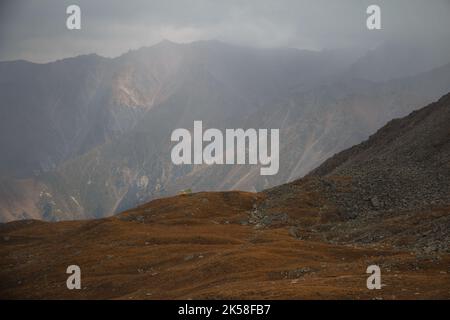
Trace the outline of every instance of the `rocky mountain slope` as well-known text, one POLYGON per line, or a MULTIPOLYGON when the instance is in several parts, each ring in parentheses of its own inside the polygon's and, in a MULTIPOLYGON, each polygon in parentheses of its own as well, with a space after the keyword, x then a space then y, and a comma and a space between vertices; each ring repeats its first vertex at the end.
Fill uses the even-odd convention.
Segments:
POLYGON ((297 190, 318 194, 328 199, 320 209, 325 216, 330 215, 339 222, 323 224, 319 228, 328 240, 355 243, 393 242, 400 247, 405 246, 419 248, 426 251, 444 251, 450 248, 450 138, 450 94, 446 94, 438 101, 401 119, 393 120, 364 142, 335 155, 326 161, 302 180, 266 191, 270 197, 261 209, 265 215, 270 215, 271 209, 285 203, 286 199, 296 198, 297 190))
POLYGON ((204 299, 231 298, 248 299, 450 299, 450 202, 448 190, 450 152, 449 128, 450 93, 436 102, 401 119, 393 120, 364 142, 334 156, 304 178, 260 193, 228 192, 187 194, 156 200, 113 217, 86 221, 46 222, 31 220, 0 224, 0 252, 3 258, 0 262, 0 298, 131 299, 204 299), (368 290, 366 286, 366 268, 373 263, 381 267, 383 285, 381 290, 368 290), (67 265, 78 264, 82 271, 82 290, 66 290, 67 265))
MULTIPOLYGON (((361 210, 366 211, 374 208, 383 210, 416 209, 433 205, 442 205, 450 203, 450 93, 438 101, 425 108, 413 112, 405 118, 393 120, 363 143, 336 155, 314 170, 310 175, 323 177, 332 176, 343 176, 350 177, 357 188, 352 193, 355 201, 349 200, 361 210), (363 201, 370 196, 371 202, 363 201)), ((352 205, 347 203, 347 209, 352 205)))

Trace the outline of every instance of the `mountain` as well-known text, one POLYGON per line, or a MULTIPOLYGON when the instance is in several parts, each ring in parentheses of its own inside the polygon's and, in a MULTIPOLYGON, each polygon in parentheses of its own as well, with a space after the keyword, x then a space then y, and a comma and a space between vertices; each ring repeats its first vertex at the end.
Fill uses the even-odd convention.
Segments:
POLYGON ((365 141, 335 155, 302 179, 258 193, 235 192, 212 192, 189 194, 155 200, 112 217, 85 221, 48 222, 29 220, 0 224, 0 267, 0 297, 10 299, 24 298, 41 299, 298 299, 449 299, 450 231, 449 165, 450 161, 450 93, 438 101, 407 116, 390 122, 365 141), (81 268, 81 290, 67 290, 65 285, 67 280, 66 267, 75 263, 81 268), (381 267, 383 290, 368 290, 366 268, 374 264, 381 267), (403 198, 409 201, 403 206, 403 198))
POLYGON ((450 39, 447 37, 444 38, 415 40, 407 39, 392 41, 387 41, 369 51, 359 59, 352 64, 348 70, 348 75, 352 77, 377 82, 383 82, 395 79, 413 76, 442 66, 449 63, 448 58, 450 55, 450 49, 447 45, 450 39))
POLYGON ((96 127, 96 123, 104 123, 96 120, 104 111, 104 87, 101 78, 106 71, 105 64, 105 59, 93 55, 79 57, 46 65, 39 65, 23 61, 5 62, 0 63, 0 99, 1 103, 0 114, 1 119, 0 140, 0 147, 6 151, 0 161, 0 176, 17 177, 26 177, 39 170, 48 170, 54 168, 57 164, 73 155, 80 154, 93 144, 101 142, 103 127, 96 127), (96 137, 95 141, 89 141, 88 136, 96 137))
POLYGON ((194 119, 203 119, 210 126, 224 124, 238 126, 241 119, 247 117, 268 100, 285 95, 290 86, 308 87, 342 67, 342 58, 335 62, 326 54, 290 49, 274 49, 262 50, 232 46, 212 41, 181 45, 166 41, 157 45, 129 52, 115 59, 107 59, 93 55, 77 57, 41 65, 20 61, 0 63, 0 99, 1 103, 0 148, 7 151, 0 161, 0 184, 5 192, 0 196, 3 220, 25 217, 64 219, 110 214, 114 211, 115 205, 140 179, 145 182, 150 176, 152 189, 158 185, 158 179, 164 179, 161 169, 170 160, 157 158, 167 147, 171 131, 179 127, 191 127, 194 119), (80 193, 92 183, 101 190, 109 183, 116 185, 108 200, 89 205, 90 199, 84 199, 80 193), (22 198, 23 193, 29 195, 25 203, 22 198), (48 200, 48 194, 60 200, 48 200), (71 173, 81 167, 85 168, 81 172, 71 173), (59 204, 49 213, 53 203, 59 204), (92 171, 97 177, 89 179, 92 171), (147 162, 150 168, 142 168, 147 162), (65 181, 66 176, 73 181, 65 181))
POLYGON ((450 150, 450 93, 437 102, 425 108, 413 112, 405 118, 393 120, 363 143, 338 154, 326 161, 318 168, 312 171, 311 175, 323 177, 334 176, 343 176, 350 177, 358 187, 353 193, 356 200, 362 200, 370 194, 357 194, 358 190, 370 192, 373 197, 377 197, 379 203, 378 207, 390 209, 418 209, 423 206, 436 205, 442 205, 450 203, 450 150))
MULTIPOLYGON (((293 86, 308 86, 333 72, 337 67, 319 54, 305 51, 283 49, 277 50, 260 50, 230 46, 217 42, 201 42, 190 45, 180 45, 166 41, 154 46, 130 52, 114 59, 103 58, 95 55, 80 56, 45 64, 35 64, 24 61, 0 62, 0 97, 1 105, 0 148, 9 152, 0 161, 0 175, 16 177, 28 176, 37 171, 48 171, 67 159, 83 154, 91 148, 129 130, 145 112, 180 90, 189 90, 189 83, 195 79, 214 82, 239 100, 247 100, 247 104, 257 105, 257 100, 284 94, 288 83, 293 86)), ((246 106, 234 105, 236 111, 246 106)))
MULTIPOLYGON (((347 243, 365 243, 386 242, 400 247, 417 248, 428 251, 447 251, 450 246, 450 167, 450 94, 446 94, 438 101, 403 118, 392 120, 363 143, 336 154, 310 173, 302 180, 268 190, 268 199, 262 211, 268 216, 272 211, 271 207, 287 206, 286 199, 297 199, 299 194, 315 195, 313 208, 319 206, 320 218, 316 218, 314 223, 322 224, 319 229, 330 240, 347 243), (322 223, 329 218, 331 223, 322 223)), ((292 202, 291 212, 295 210, 292 202)))
POLYGON ((233 46, 215 41, 206 41, 183 45, 165 41, 157 45, 129 52, 115 59, 107 59, 93 55, 73 58, 42 65, 35 65, 21 61, 0 63, 1 72, 2 118, 0 148, 9 151, 0 166, 0 220, 5 221, 29 218, 55 220, 98 218, 114 214, 156 198, 178 194, 181 190, 206 191, 236 190, 257 191, 294 180, 304 175, 334 154, 364 140, 390 119, 403 116, 447 92, 450 85, 450 64, 420 74, 380 83, 353 77, 348 71, 353 63, 338 54, 287 49, 258 49, 233 46), (170 134, 176 128, 192 129, 194 120, 202 120, 206 127, 220 128, 280 128, 280 172, 274 176, 260 176, 258 166, 174 166, 170 160, 170 134))

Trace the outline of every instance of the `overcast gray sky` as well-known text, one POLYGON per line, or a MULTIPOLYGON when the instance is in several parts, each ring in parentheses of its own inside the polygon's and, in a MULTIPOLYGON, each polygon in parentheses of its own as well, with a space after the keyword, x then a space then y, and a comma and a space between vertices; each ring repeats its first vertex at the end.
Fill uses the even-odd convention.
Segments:
POLYGON ((164 39, 179 42, 214 39, 237 44, 262 47, 292 47, 317 50, 339 48, 372 48, 384 40, 408 39, 419 42, 424 39, 450 43, 450 0, 370 0, 169 0, 32 0, 0 0, 0 60, 24 59, 37 62, 45 62, 86 53, 95 53, 105 56, 116 56, 131 49, 152 45, 164 39), (382 31, 369 31, 366 27, 366 7, 371 4, 379 4, 382 10, 382 31), (80 5, 82 12, 82 30, 70 31, 66 29, 66 7, 71 4, 80 5))

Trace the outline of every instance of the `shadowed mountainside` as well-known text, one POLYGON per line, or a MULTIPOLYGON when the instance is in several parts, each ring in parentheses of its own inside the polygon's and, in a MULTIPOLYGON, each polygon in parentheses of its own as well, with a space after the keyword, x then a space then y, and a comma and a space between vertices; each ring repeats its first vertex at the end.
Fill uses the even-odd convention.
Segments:
MULTIPOLYGON (((41 65, 21 61, 0 63, 0 150, 8 150, 0 160, 0 221, 23 219, 65 220, 106 217, 160 197, 174 195, 189 187, 193 192, 232 190, 258 191, 298 179, 334 154, 364 140, 389 120, 403 116, 415 109, 429 103, 448 91, 450 84, 450 64, 420 74, 378 82, 361 79, 375 67, 388 50, 374 51, 369 55, 376 58, 368 70, 362 68, 367 57, 351 66, 351 59, 333 52, 315 52, 290 49, 257 49, 233 46, 213 40, 181 45, 165 41, 157 45, 129 52, 115 59, 102 58, 94 55, 78 57, 41 65), (192 129, 194 120, 202 120, 205 128, 280 128, 280 172, 274 176, 260 176, 258 166, 210 166, 192 165, 174 166, 170 160, 170 133, 177 128, 192 129)), ((400 70, 391 67, 394 76, 411 75, 400 70)), ((400 58, 395 54, 392 65, 400 58)))

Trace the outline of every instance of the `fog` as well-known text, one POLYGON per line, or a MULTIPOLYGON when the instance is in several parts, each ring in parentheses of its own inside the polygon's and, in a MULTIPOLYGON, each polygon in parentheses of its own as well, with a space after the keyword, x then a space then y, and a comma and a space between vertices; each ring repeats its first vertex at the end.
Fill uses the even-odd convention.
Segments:
POLYGON ((152 45, 164 39, 184 43, 200 40, 214 39, 234 44, 258 47, 288 47, 317 50, 328 49, 347 49, 365 51, 387 41, 404 41, 431 46, 435 43, 445 43, 450 47, 450 0, 423 1, 419 0, 376 1, 356 0, 337 1, 333 0, 252 0, 242 1, 232 0, 222 1, 200 0, 134 0, 130 1, 110 0, 80 0, 76 1, 46 0, 37 1, 15 0, 2 0, 0 7, 0 60, 24 59, 36 62, 45 62, 81 54, 94 53, 109 57, 117 56, 131 49, 152 45), (66 25, 66 6, 77 3, 81 8, 82 30, 67 30, 66 25), (378 4, 381 8, 382 29, 369 31, 366 27, 366 8, 371 4, 378 4))

